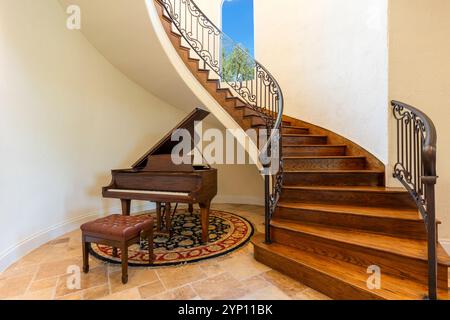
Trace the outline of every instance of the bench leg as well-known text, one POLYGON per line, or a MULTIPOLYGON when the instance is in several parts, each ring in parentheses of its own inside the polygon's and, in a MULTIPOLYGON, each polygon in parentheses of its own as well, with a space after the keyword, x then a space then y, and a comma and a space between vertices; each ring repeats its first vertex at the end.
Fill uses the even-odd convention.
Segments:
POLYGON ((85 241, 87 240, 85 238, 83 235, 82 239, 82 243, 83 261, 83 271, 84 273, 88 273, 89 271, 89 251, 90 243, 85 241))
POLYGON ((188 209, 189 212, 192 213, 193 213, 194 209, 193 204, 189 204, 188 209))
POLYGON ((122 273, 122 283, 125 284, 128 282, 128 247, 126 243, 123 243, 122 246, 121 251, 121 255, 122 273))
POLYGON ((112 253, 113 257, 118 257, 118 251, 117 247, 113 247, 113 249, 112 253))

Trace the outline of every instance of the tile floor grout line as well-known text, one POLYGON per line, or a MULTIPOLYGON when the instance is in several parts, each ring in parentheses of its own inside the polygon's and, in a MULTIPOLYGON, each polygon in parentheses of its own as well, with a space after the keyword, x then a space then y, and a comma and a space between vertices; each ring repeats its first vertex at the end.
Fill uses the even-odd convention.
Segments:
POLYGON ((196 295, 198 297, 202 300, 205 300, 197 291, 194 287, 189 284, 189 285, 193 291, 196 295))
POLYGON ((59 297, 56 296, 57 290, 58 287, 61 279, 62 275, 58 275, 60 276, 57 276, 57 280, 55 288, 55 293, 53 299, 54 300, 55 300, 59 297))
POLYGON ((107 263, 106 268, 107 268, 107 272, 108 286, 108 295, 111 295, 112 293, 111 285, 110 274, 110 265, 111 264, 107 263))
POLYGON ((158 271, 156 269, 155 272, 159 281, 160 281, 162 285, 166 292, 167 290, 168 292, 168 289, 162 280, 160 276, 158 271))
POLYGON ((52 290, 52 294, 50 300, 56 300, 56 296, 57 288, 58 279, 57 278, 56 284, 52 290))
MULTIPOLYGON (((247 260, 254 258, 252 254, 252 246, 249 242, 248 244, 229 254, 229 259, 211 259, 188 265, 195 269, 201 278, 195 277, 189 277, 193 280, 169 289, 163 280, 164 278, 160 268, 153 269, 156 276, 154 281, 136 284, 136 285, 126 290, 138 289, 139 296, 142 300, 139 290, 140 287, 154 283, 159 282, 163 291, 151 296, 146 299, 151 299, 158 295, 168 294, 184 288, 189 290, 192 295, 196 295, 193 299, 203 299, 197 290, 201 288, 196 284, 222 276, 228 273, 231 277, 236 279, 242 288, 246 288, 243 282, 254 277, 259 280, 264 280, 258 284, 266 286, 250 292, 242 296, 251 295, 256 293, 260 294, 264 288, 275 288, 281 290, 286 296, 291 296, 287 293, 298 287, 286 288, 286 291, 265 279, 262 275, 272 269, 261 271, 257 265, 247 264, 247 260), (238 280, 227 267, 229 263, 235 268, 249 268, 241 273, 244 277, 238 280), (239 262, 242 256, 243 260, 243 266, 239 262), (237 265, 234 258, 237 258, 237 265)), ((12 278, 20 276, 13 276, 20 272, 21 267, 30 268, 31 272, 25 269, 21 272, 32 274, 32 280, 28 285, 25 292, 30 294, 31 286, 37 281, 56 278, 56 284, 53 288, 52 292, 52 299, 56 299, 58 286, 64 278, 64 274, 59 275, 47 276, 41 279, 37 280, 40 272, 45 271, 46 263, 57 263, 63 260, 73 260, 79 263, 80 257, 77 248, 80 245, 78 240, 79 236, 79 230, 75 230, 60 237, 70 237, 67 242, 53 243, 44 248, 40 247, 43 251, 37 251, 34 255, 27 259, 17 261, 16 267, 19 271, 11 273, 12 278), (46 249, 54 249, 49 252, 46 249)), ((239 210, 243 207, 229 205, 225 208, 220 206, 214 206, 213 210, 223 210, 240 215, 248 219, 253 225, 257 232, 261 213, 253 212, 250 210, 239 210)), ((107 282, 102 285, 98 285, 89 289, 97 289, 104 285, 106 296, 112 295, 112 282, 111 275, 114 275, 114 269, 108 264, 102 264, 106 267, 107 282)), ((81 294, 81 298, 85 300, 88 288, 76 292, 81 294)), ((303 293, 310 288, 306 287, 296 292, 303 293)), ((186 265, 175 266, 183 270, 186 265)), ((126 289, 121 288, 117 293, 125 292, 126 289)), ((69 296, 74 293, 68 293, 61 297, 69 296)), ((208 290, 203 293, 209 295, 208 290)), ((42 272, 44 276, 48 272, 42 272)), ((183 291, 178 294, 187 293, 183 291)), ((233 288, 229 288, 231 293, 233 288)), ((255 286, 257 289, 258 282, 255 286)))
POLYGON ((34 273, 30 281, 30 282, 27 287, 23 295, 27 294, 28 292, 29 294, 29 291, 33 282, 35 281, 38 271, 38 270, 37 268, 34 272, 34 273))
POLYGON ((202 270, 202 273, 207 277, 200 279, 185 283, 185 284, 169 289, 171 290, 180 289, 184 287, 192 284, 196 284, 196 283, 210 279, 223 274, 227 273, 227 271, 222 272, 222 273, 211 276, 209 276, 204 272, 202 270))

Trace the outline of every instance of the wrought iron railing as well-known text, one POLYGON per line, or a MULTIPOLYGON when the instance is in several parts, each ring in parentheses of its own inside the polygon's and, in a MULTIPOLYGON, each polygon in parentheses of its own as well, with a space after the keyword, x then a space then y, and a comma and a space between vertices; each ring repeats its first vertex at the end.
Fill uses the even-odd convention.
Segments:
POLYGON ((193 0, 155 0, 165 8, 165 13, 171 20, 176 29, 191 48, 193 53, 200 58, 201 68, 212 71, 218 76, 220 87, 230 89, 231 93, 240 99, 263 119, 269 134, 267 142, 260 150, 260 156, 261 162, 264 167, 265 180, 266 242, 270 244, 270 223, 281 192, 283 167, 281 139, 283 108, 283 95, 279 84, 263 65, 256 61, 242 45, 235 42, 218 28, 200 9, 193 0))
POLYGON ((394 178, 396 178, 401 182, 411 195, 416 203, 426 225, 428 242, 428 277, 429 281, 428 285, 429 293, 428 298, 433 300, 437 299, 437 233, 435 207, 435 186, 437 181, 436 168, 436 151, 437 135, 435 127, 431 119, 425 114, 416 108, 406 104, 396 101, 392 101, 394 116, 396 120, 397 146, 397 161, 394 168, 394 178))

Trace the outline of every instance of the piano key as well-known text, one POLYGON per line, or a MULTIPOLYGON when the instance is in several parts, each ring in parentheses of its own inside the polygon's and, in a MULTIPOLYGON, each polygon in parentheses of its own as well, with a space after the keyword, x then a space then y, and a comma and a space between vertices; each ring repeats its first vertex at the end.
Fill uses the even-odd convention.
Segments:
POLYGON ((140 190, 120 189, 110 189, 106 190, 109 192, 122 193, 130 193, 139 194, 158 195, 177 196, 183 196, 188 197, 189 195, 189 193, 177 192, 172 192, 156 191, 140 190))

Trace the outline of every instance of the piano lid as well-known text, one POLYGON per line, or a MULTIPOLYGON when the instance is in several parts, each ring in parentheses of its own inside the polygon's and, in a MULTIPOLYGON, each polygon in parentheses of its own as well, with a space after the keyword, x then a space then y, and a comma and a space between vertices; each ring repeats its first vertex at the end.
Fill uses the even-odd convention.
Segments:
POLYGON ((149 157, 159 155, 170 155, 173 149, 179 142, 177 141, 171 141, 172 133, 178 129, 185 129, 189 131, 192 137, 194 137, 194 122, 201 121, 205 118, 210 114, 208 111, 198 108, 196 108, 184 119, 175 127, 168 133, 151 149, 138 160, 131 168, 136 169, 142 168, 147 166, 147 161, 149 157))

